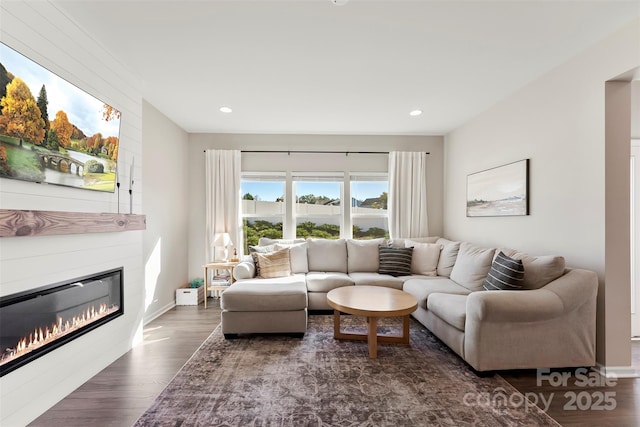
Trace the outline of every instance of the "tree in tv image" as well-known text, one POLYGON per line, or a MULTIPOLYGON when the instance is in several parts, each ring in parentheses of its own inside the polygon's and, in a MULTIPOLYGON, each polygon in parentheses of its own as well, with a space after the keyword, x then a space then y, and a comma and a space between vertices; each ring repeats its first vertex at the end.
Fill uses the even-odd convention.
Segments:
POLYGON ((120 111, 97 99, 0 42, 0 177, 70 186, 93 190, 114 192, 115 188, 120 126, 120 111))

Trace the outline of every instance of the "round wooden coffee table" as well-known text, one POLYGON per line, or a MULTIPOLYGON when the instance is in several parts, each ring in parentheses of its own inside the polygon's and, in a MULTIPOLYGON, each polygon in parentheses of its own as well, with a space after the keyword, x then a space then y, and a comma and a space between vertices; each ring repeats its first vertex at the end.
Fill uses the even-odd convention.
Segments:
POLYGON ((334 339, 363 340, 368 341, 369 354, 370 358, 377 358, 377 342, 384 342, 409 344, 409 316, 417 307, 417 299, 412 295, 403 291, 386 287, 370 286, 348 286, 331 290, 327 295, 327 302, 334 310, 334 339), (368 334, 354 334, 341 332, 340 317, 340 312, 367 317, 368 329, 368 334), (381 317, 403 317, 403 329, 401 336, 377 335, 377 319, 381 317))

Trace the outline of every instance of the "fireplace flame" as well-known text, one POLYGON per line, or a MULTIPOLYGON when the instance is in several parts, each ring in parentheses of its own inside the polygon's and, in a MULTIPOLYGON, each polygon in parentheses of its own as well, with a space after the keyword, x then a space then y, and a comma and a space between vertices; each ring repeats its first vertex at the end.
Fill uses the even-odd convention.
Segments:
POLYGON ((105 304, 101 304, 97 307, 93 305, 85 309, 79 314, 69 319, 65 320, 58 315, 56 323, 47 326, 35 328, 33 332, 30 332, 28 337, 21 338, 13 348, 7 348, 0 356, 0 365, 7 363, 35 350, 53 342, 58 339, 102 318, 114 312, 118 311, 119 306, 115 305, 109 307, 105 304))

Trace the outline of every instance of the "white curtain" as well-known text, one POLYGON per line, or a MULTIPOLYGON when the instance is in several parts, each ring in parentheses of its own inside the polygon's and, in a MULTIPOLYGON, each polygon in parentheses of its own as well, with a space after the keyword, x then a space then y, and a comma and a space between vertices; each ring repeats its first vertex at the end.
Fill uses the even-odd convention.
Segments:
POLYGON ((243 246, 240 219, 241 202, 240 198, 241 184, 241 156, 239 150, 206 150, 206 262, 214 261, 215 257, 214 240, 216 233, 228 233, 231 238, 234 247, 238 249, 239 255, 243 246))
POLYGON ((389 182, 388 205, 389 232, 391 238, 428 237, 427 204, 426 152, 389 152, 389 182))

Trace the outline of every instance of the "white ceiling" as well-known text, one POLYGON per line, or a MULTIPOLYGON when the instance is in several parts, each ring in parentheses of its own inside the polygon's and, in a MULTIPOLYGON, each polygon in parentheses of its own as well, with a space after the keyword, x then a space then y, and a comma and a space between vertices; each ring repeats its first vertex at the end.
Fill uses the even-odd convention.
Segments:
POLYGON ((640 16, 640 1, 398 1, 353 0, 340 7, 328 0, 264 1, 152 1, 58 0, 57 5, 143 81, 142 96, 187 132, 354 134, 445 134, 546 72, 640 16), (422 116, 409 117, 409 110, 423 109, 422 116), (233 107, 233 114, 220 113, 220 106, 233 107))

